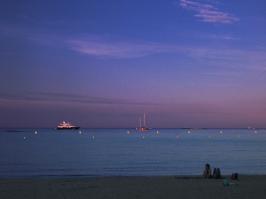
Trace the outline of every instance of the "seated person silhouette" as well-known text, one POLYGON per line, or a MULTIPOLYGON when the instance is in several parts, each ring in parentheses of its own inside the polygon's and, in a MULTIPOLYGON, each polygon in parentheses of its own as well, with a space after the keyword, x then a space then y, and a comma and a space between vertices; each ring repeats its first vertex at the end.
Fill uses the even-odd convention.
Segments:
POLYGON ((203 177, 206 178, 211 178, 212 176, 212 171, 210 165, 207 163, 205 166, 204 172, 203 173, 203 177))

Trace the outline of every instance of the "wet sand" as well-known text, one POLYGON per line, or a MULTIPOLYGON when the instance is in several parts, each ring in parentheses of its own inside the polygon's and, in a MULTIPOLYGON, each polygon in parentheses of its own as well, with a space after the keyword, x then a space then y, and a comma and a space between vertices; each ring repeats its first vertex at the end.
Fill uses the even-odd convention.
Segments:
POLYGON ((179 198, 184 199, 227 199, 231 198, 248 199, 266 198, 266 176, 244 176, 240 175, 239 181, 231 181, 234 183, 227 187, 223 186, 223 179, 204 179, 200 177, 193 176, 187 177, 176 176, 156 177, 86 177, 64 178, 47 178, 37 177, 29 179, 0 179, 0 199, 71 199, 69 198, 77 199, 151 199, 175 199, 179 198))

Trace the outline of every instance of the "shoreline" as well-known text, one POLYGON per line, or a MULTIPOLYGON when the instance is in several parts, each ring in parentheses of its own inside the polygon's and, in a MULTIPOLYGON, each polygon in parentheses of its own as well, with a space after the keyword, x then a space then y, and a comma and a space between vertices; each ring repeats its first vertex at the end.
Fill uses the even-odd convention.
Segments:
MULTIPOLYGON (((104 178, 164 178, 173 177, 177 179, 203 179, 210 180, 215 178, 205 178, 204 179, 202 175, 94 175, 75 174, 71 175, 38 175, 18 176, 0 176, 0 181, 3 180, 37 180, 48 179, 46 180, 52 179, 50 180, 57 179, 88 179, 99 178, 97 179, 104 178)), ((266 179, 266 174, 247 174, 237 173, 240 177, 244 176, 245 177, 260 177, 265 176, 266 179)), ((220 179, 226 179, 230 179, 231 175, 225 174, 220 179)), ((214 180, 220 180, 216 179, 214 180)))
MULTIPOLYGON (((189 178, 203 178, 203 176, 202 175, 194 174, 179 174, 173 175, 175 174, 163 175, 99 175, 81 174, 58 174, 59 175, 55 174, 47 175, 43 174, 45 175, 22 175, 14 176, 10 175, 2 176, 0 174, 0 180, 7 179, 24 179, 39 178, 48 177, 46 178, 53 177, 51 178, 58 177, 59 179, 62 178, 68 178, 66 177, 73 178, 80 178, 78 177, 85 178, 92 178, 119 177, 156 177, 154 178, 161 177, 171 177, 184 178, 182 177, 189 178)), ((266 173, 257 173, 253 174, 245 173, 237 173, 241 176, 265 176, 266 178, 266 173)), ((229 177, 232 175, 228 174, 225 174, 221 176, 224 177, 229 177)))
MULTIPOLYGON (((106 176, 90 177, 86 176, 78 177, 69 176, 59 177, 60 176, 49 178, 45 177, 23 178, 0 178, 0 198, 7 198, 11 199, 20 198, 24 199, 43 198, 59 199, 68 198, 80 198, 78 199, 89 198, 98 199, 102 198, 119 199, 126 198, 130 199, 137 198, 141 199, 172 198, 205 198, 203 199, 214 198, 222 199, 229 198, 264 198, 266 194, 266 190, 265 186, 266 182, 266 175, 249 175, 239 174, 239 181, 228 181, 232 183, 226 187, 223 184, 224 179, 205 179, 201 176, 197 175, 148 176, 106 176)), ((223 176, 227 179, 230 179, 230 176, 223 176)))

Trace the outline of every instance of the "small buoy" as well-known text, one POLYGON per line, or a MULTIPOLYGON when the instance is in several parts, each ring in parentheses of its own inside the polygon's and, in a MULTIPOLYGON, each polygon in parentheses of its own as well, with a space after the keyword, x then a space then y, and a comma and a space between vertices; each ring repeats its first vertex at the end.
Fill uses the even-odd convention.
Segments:
POLYGON ((258 133, 256 129, 254 132, 256 135, 258 133))
POLYGON ((95 136, 92 136, 93 141, 95 138, 95 136))
POLYGON ((192 132, 189 130, 186 132, 189 134, 192 132))
POLYGON ((37 130, 36 132, 35 130, 34 134, 38 134, 37 130))
POLYGON ((220 130, 220 134, 223 134, 223 132, 224 131, 220 130))
POLYGON ((159 130, 157 130, 156 134, 159 134, 159 130))
POLYGON ((130 131, 128 129, 127 134, 130 134, 130 131))
POLYGON ((82 131, 79 131, 79 134, 82 134, 82 131))
POLYGON ((23 137, 24 140, 26 140, 26 137, 23 137))

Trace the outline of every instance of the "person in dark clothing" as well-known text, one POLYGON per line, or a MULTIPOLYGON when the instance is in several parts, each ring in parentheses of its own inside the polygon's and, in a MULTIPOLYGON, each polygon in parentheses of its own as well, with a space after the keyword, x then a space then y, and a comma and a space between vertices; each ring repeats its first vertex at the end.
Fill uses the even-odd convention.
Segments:
POLYGON ((205 166, 205 168, 203 172, 203 177, 206 178, 211 178, 212 176, 212 171, 210 165, 207 163, 205 166))
POLYGON ((213 178, 218 179, 222 178, 221 177, 221 173, 220 168, 214 168, 213 173, 213 178))

